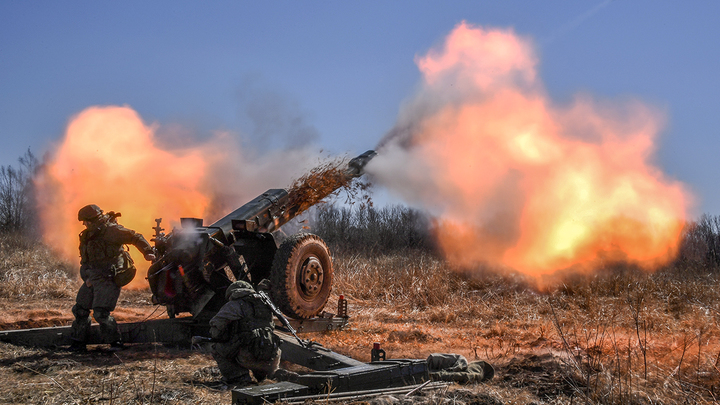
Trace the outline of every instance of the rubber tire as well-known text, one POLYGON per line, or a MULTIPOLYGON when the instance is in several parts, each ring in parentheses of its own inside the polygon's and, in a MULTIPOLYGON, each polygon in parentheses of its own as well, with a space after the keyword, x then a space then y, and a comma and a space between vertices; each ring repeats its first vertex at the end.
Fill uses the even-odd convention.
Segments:
POLYGON ((308 233, 299 233, 288 238, 281 244, 274 257, 270 278, 272 286, 271 295, 274 302, 283 313, 290 317, 298 319, 307 319, 316 316, 323 310, 332 290, 333 276, 332 262, 329 250, 324 241, 316 235, 308 233))

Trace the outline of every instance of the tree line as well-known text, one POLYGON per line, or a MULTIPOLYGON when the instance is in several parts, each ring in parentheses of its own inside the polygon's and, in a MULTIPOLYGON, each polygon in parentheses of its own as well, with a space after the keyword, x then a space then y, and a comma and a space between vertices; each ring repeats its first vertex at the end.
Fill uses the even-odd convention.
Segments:
POLYGON ((364 206, 363 208, 339 207, 332 205, 325 205, 317 209, 312 220, 311 231, 325 240, 334 252, 343 253, 385 254, 414 249, 436 252, 436 247, 432 233, 431 219, 420 211, 404 206, 389 206, 378 209, 371 206, 364 206))
POLYGON ((39 161, 29 149, 20 157, 16 166, 9 165, 0 167, 0 233, 7 234, 20 234, 24 236, 36 236, 38 227, 37 215, 35 200, 35 189, 33 180, 39 168, 39 161))

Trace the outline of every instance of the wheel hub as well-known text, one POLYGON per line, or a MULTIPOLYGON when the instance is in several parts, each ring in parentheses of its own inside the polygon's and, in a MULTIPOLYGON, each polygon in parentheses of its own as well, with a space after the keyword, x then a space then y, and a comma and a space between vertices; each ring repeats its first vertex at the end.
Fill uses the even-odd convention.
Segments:
POLYGON ((311 256, 303 264, 300 274, 300 286, 304 296, 311 298, 316 296, 320 291, 323 284, 324 275, 322 265, 318 258, 311 256))

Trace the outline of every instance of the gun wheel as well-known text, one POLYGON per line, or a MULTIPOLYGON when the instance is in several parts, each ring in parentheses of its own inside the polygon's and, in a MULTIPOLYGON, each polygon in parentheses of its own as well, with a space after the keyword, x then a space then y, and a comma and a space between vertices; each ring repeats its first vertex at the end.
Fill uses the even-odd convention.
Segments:
POLYGON ((333 269, 329 249, 322 239, 314 234, 300 233, 290 237, 283 242, 276 253, 273 262, 271 274, 271 282, 273 286, 271 293, 273 300, 282 312, 291 317, 299 319, 305 319, 313 317, 320 313, 328 300, 332 288, 333 276, 333 269))

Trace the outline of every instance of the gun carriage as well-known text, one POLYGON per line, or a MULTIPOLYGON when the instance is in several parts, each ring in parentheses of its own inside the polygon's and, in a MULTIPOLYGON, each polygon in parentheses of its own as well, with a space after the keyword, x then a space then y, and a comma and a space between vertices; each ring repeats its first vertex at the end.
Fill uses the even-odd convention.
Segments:
MULTIPOLYGON (((332 259, 325 243, 319 236, 308 233, 294 234, 278 244, 273 233, 307 208, 307 202, 285 189, 270 189, 246 204, 208 226, 204 226, 202 219, 181 218, 181 227, 165 235, 158 219, 153 239, 160 258, 148 269, 148 279, 155 303, 165 305, 171 318, 180 313, 188 312, 198 319, 210 318, 225 302, 224 291, 234 280, 245 280, 256 286, 263 279, 269 279, 271 297, 281 311, 290 317, 301 320, 315 317, 321 314, 330 295, 333 279, 332 259)), ((373 151, 368 151, 349 161, 335 187, 326 188, 323 193, 328 194, 362 174, 366 163, 377 154, 373 151)))

